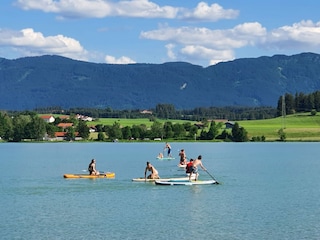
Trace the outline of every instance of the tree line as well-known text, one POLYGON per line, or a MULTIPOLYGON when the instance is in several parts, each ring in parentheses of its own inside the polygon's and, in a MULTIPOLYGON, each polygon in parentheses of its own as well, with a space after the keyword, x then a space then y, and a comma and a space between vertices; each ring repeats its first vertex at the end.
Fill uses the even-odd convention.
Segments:
POLYGON ((104 109, 94 108, 77 108, 63 109, 59 107, 38 108, 34 109, 35 112, 45 114, 49 113, 56 114, 64 114, 68 115, 76 113, 87 116, 90 116, 94 118, 117 118, 134 119, 138 118, 163 119, 174 119, 196 121, 201 121, 204 119, 225 119, 234 121, 245 120, 269 119, 277 116, 277 109, 273 107, 208 107, 200 107, 188 110, 180 110, 175 108, 173 104, 161 103, 163 104, 157 104, 155 108, 148 109, 147 113, 145 113, 139 109, 123 110, 113 109, 109 107, 104 109))
POLYGON ((248 141, 247 133, 244 128, 241 128, 237 122, 231 132, 224 129, 222 132, 223 124, 222 122, 217 123, 213 121, 209 123, 207 122, 202 126, 209 126, 207 127, 199 127, 195 125, 190 122, 186 122, 182 124, 178 123, 174 123, 168 121, 163 124, 158 121, 154 121, 150 128, 147 128, 144 124, 138 125, 134 125, 131 127, 128 126, 121 128, 119 123, 115 121, 112 126, 107 125, 105 126, 101 126, 97 125, 98 132, 98 141, 104 141, 105 137, 104 132, 108 137, 109 139, 113 139, 138 140, 136 139, 145 140, 154 139, 158 138, 163 139, 186 140, 212 140, 219 139, 225 141, 235 141, 239 142, 248 141))
POLYGON ((27 112, 22 112, 11 115, 4 112, 0 112, 0 138, 6 141, 19 142, 23 140, 38 141, 42 141, 46 136, 50 137, 54 137, 56 132, 66 132, 66 140, 75 140, 76 134, 86 140, 89 136, 89 128, 85 122, 77 120, 72 114, 68 120, 56 118, 54 123, 47 123, 35 112, 25 111, 27 112), (62 122, 66 122, 73 123, 75 127, 69 127, 65 130, 57 125, 62 122))
POLYGON ((158 138, 163 139, 186 140, 210 140, 219 139, 225 141, 248 141, 247 132, 236 123, 231 132, 225 129, 221 131, 224 123, 212 121, 203 121, 201 125, 195 125, 190 122, 186 122, 182 124, 169 121, 162 123, 154 119, 150 129, 144 124, 121 127, 119 122, 115 121, 112 125, 106 125, 98 124, 94 127, 98 133, 97 139, 89 139, 90 135, 89 128, 85 121, 76 118, 74 114, 68 119, 60 119, 58 116, 53 123, 47 123, 34 112, 23 112, 11 116, 6 113, 0 112, 0 137, 6 141, 19 142, 28 140, 31 141, 42 141, 48 138, 54 138, 56 132, 65 132, 65 140, 69 141, 74 140, 77 136, 85 140, 107 141, 124 140, 152 140, 158 138), (73 126, 64 129, 58 125, 63 122, 73 123, 73 126))
POLYGON ((277 107, 277 116, 281 116, 283 113, 288 114, 293 114, 299 112, 310 112, 314 114, 320 111, 320 91, 315 91, 315 92, 308 94, 301 93, 297 93, 294 95, 287 93, 284 95, 279 97, 277 107))
MULTIPOLYGON (((227 107, 199 107, 192 109, 180 110, 175 108, 173 104, 168 104, 164 103, 158 104, 155 107, 148 110, 153 113, 148 116, 151 118, 188 120, 195 121, 200 121, 204 119, 226 119, 234 121, 247 120, 257 120, 275 118, 273 117, 281 116, 283 112, 283 107, 284 105, 286 114, 293 114, 297 112, 320 111, 320 91, 316 91, 309 94, 301 93, 303 92, 293 94, 287 93, 278 97, 277 108, 268 106, 256 107, 226 106, 227 107), (282 103, 284 98, 285 104, 282 103)), ((43 113, 62 114, 71 115, 75 113, 88 116, 95 118, 124 118, 128 119, 141 118, 145 118, 149 114, 144 113, 139 109, 133 109, 129 110, 127 109, 121 110, 108 107, 103 109, 95 108, 77 108, 63 109, 58 106, 51 106, 53 107, 39 108, 34 109, 33 111, 40 114, 43 113)), ((7 111, 7 113, 12 115, 18 113, 15 111, 7 111)))

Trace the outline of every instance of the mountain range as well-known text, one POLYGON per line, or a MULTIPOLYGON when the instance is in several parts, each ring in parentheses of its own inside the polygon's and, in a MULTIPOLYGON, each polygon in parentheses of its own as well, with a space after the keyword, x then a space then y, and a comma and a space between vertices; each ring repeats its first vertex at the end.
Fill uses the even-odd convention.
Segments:
POLYGON ((0 110, 32 110, 37 108, 56 107, 67 109, 76 107, 89 108, 136 109, 148 109, 153 108, 158 104, 172 104, 177 109, 191 109, 199 107, 214 107, 235 106, 258 107, 263 106, 276 107, 280 96, 286 93, 294 94, 299 93, 310 93, 320 89, 320 55, 313 53, 303 53, 291 56, 281 55, 275 55, 271 57, 243 58, 206 67, 199 66, 184 62, 171 62, 160 64, 148 64, 142 63, 122 65, 94 63, 74 60, 59 56, 49 55, 34 57, 27 57, 11 60, 0 57, 0 110))

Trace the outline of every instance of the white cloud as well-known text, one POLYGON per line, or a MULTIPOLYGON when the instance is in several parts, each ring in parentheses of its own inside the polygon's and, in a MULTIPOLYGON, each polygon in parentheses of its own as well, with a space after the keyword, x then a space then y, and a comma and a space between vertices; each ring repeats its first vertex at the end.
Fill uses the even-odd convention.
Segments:
POLYGON ((68 18, 72 17, 85 18, 101 18, 111 16, 140 17, 149 18, 173 18, 177 15, 178 9, 173 7, 167 6, 160 6, 148 0, 132 0, 113 2, 115 1, 93 0, 24 0, 17 0, 16 5, 17 6, 25 10, 40 10, 46 12, 51 12, 59 14, 62 17, 68 18))
POLYGON ((49 36, 45 37, 41 32, 35 32, 32 28, 27 28, 20 31, 4 30, 0 28, 0 47, 10 47, 14 48, 18 51, 25 53, 22 55, 34 55, 55 54, 76 59, 81 60, 86 60, 86 56, 87 52, 81 45, 77 40, 61 35, 49 36))
POLYGON ((168 59, 175 60, 176 60, 176 56, 173 50, 174 50, 175 46, 174 44, 169 44, 165 45, 165 46, 167 50, 167 56, 170 58, 168 59))
POLYGON ((120 16, 138 17, 153 18, 173 18, 176 16, 178 9, 173 7, 167 6, 160 7, 160 6, 154 3, 147 0, 128 0, 126 1, 120 1, 114 6, 116 10, 117 15, 120 16))
POLYGON ((207 59, 209 63, 230 60, 234 59, 234 50, 243 47, 253 45, 261 38, 266 36, 267 32, 259 23, 247 23, 238 25, 231 29, 221 30, 213 30, 208 28, 188 27, 173 28, 166 26, 162 26, 158 29, 140 33, 141 38, 170 42, 166 45, 167 51, 172 49, 168 48, 169 44, 174 44, 181 49, 180 53, 190 60, 191 56, 198 59, 207 59))
POLYGON ((207 28, 187 27, 174 28, 168 27, 158 28, 160 29, 144 32, 142 32, 140 36, 143 38, 164 41, 172 41, 178 43, 187 45, 188 44, 192 45, 199 44, 203 46, 214 48, 222 49, 229 48, 237 48, 242 47, 253 41, 257 38, 266 35, 266 31, 260 24, 256 23, 248 23, 239 25, 232 29, 222 30, 212 30, 207 28))
POLYGON ((45 12, 52 12, 60 15, 59 18, 101 18, 114 16, 144 18, 164 18, 171 19, 175 18, 191 20, 210 21, 216 21, 220 19, 229 19, 237 17, 239 13, 237 10, 227 9, 223 9, 220 5, 216 4, 209 5, 205 2, 201 2, 193 9, 187 9, 182 7, 162 6, 148 0, 124 0, 120 1, 96 0, 17 0, 15 5, 25 10, 39 10, 45 12))
POLYGON ((202 46, 190 45, 188 45, 181 49, 181 53, 186 56, 190 59, 208 59, 209 61, 209 65, 212 65, 218 63, 218 62, 229 61, 234 59, 234 52, 231 50, 217 50, 206 48, 202 46))
MULTIPOLYGON (((35 32, 32 28, 27 28, 20 31, 4 30, 0 28, 0 48, 11 48, 20 53, 20 56, 30 56, 47 55, 45 54, 54 55, 58 55, 74 59, 88 61, 88 58, 94 59, 98 57, 99 58, 100 53, 89 52, 84 49, 78 41, 72 38, 66 37, 62 35, 49 36, 45 36, 40 32, 35 32)), ((107 55, 105 58, 105 62, 110 63, 121 64, 125 64, 134 63, 136 62, 128 57, 123 56, 117 59, 114 57, 107 55)))
POLYGON ((318 51, 320 46, 320 22, 314 23, 311 21, 302 21, 291 26, 283 26, 279 28, 268 31, 260 23, 255 22, 239 24, 233 28, 220 30, 216 29, 193 27, 181 27, 175 28, 167 26, 161 26, 156 30, 141 32, 141 38, 162 41, 166 42, 166 46, 169 58, 172 54, 172 48, 167 47, 175 43, 175 48, 178 48, 182 59, 188 59, 191 61, 202 59, 207 59, 211 64, 221 61, 233 60, 235 56, 234 52, 236 49, 253 46, 263 49, 275 49, 285 51, 289 50, 310 51, 318 51))
POLYGON ((284 26, 274 30, 270 31, 266 38, 261 42, 261 46, 265 48, 271 48, 283 50, 292 49, 297 49, 305 51, 319 50, 320 44, 320 22, 314 23, 310 21, 303 21, 295 23, 291 26, 284 26))
POLYGON ((106 55, 105 60, 106 63, 113 64, 127 64, 136 63, 136 62, 128 57, 123 56, 117 59, 115 57, 108 55, 106 55))
POLYGON ((180 18, 185 19, 195 20, 212 21, 217 21, 221 19, 231 19, 235 18, 239 15, 239 11, 230 9, 223 9, 220 5, 215 3, 209 6, 208 4, 204 2, 200 2, 195 9, 191 10, 183 10, 181 14, 180 18))
POLYGON ((58 1, 54 0, 17 0, 16 5, 17 6, 25 10, 39 10, 45 12, 50 12, 59 14, 63 17, 68 18, 72 18, 79 17, 77 18, 86 17, 90 17, 101 18, 106 16, 112 13, 112 5, 102 0, 62 0, 58 1))

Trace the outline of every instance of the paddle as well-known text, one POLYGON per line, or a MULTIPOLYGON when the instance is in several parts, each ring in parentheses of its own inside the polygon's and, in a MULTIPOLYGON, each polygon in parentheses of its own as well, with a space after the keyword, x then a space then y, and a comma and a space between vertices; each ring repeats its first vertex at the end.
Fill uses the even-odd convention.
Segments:
POLYGON ((207 172, 207 174, 217 183, 215 184, 220 184, 207 170, 203 170, 206 172, 207 172))
MULTIPOLYGON (((102 174, 106 172, 103 171, 98 171, 100 175, 102 172, 102 174)), ((84 172, 88 172, 88 170, 81 170, 84 172)))

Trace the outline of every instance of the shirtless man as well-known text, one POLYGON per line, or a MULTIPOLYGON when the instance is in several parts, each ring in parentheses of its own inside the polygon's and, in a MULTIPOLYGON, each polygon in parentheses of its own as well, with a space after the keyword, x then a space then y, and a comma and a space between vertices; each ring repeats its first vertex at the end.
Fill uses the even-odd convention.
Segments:
POLYGON ((144 172, 145 179, 146 181, 146 178, 151 179, 159 179, 160 177, 159 178, 158 172, 153 165, 149 162, 147 162, 147 165, 145 169, 145 174, 144 172), (151 173, 147 178, 146 176, 147 171, 148 171, 152 172, 151 173))
POLYGON ((192 171, 189 176, 189 180, 190 182, 192 173, 196 174, 195 179, 196 181, 198 177, 198 166, 200 166, 205 172, 206 170, 207 169, 203 166, 202 161, 202 157, 203 156, 199 155, 198 158, 193 161, 193 164, 192 171))

